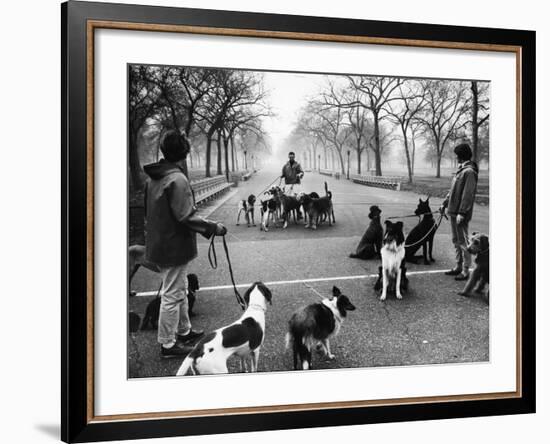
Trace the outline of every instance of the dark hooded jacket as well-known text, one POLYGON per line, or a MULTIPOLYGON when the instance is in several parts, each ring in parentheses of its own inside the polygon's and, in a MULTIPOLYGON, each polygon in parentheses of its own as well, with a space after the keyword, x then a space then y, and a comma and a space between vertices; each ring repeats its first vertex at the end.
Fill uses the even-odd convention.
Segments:
POLYGON ((161 160, 160 162, 144 166, 144 170, 149 177, 146 184, 145 195, 145 230, 146 260, 160 266, 172 266, 186 264, 197 256, 196 232, 207 238, 211 237, 216 229, 216 223, 204 219, 197 216, 193 193, 190 185, 186 177, 177 165, 161 160))
POLYGON ((444 201, 443 205, 447 207, 449 214, 455 216, 460 214, 468 221, 471 219, 477 186, 478 176, 478 167, 476 162, 468 161, 461 164, 452 181, 451 188, 444 201))

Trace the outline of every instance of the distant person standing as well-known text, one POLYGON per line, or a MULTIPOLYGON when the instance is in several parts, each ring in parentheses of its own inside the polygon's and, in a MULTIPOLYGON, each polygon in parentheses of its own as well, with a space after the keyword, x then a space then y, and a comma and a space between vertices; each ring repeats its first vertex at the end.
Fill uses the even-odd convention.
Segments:
POLYGON ((460 281, 468 280, 469 272, 472 262, 471 254, 467 251, 468 237, 468 226, 472 216, 478 178, 478 167, 476 163, 471 160, 472 154, 472 150, 468 144, 460 144, 454 148, 454 153, 456 154, 459 165, 452 182, 450 190, 441 206, 440 211, 447 211, 450 218, 452 235, 452 241, 455 247, 456 263, 455 267, 445 273, 446 275, 455 276, 455 280, 460 281))
MULTIPOLYGON (((285 191, 289 194, 294 193, 296 196, 301 190, 301 180, 304 175, 301 165, 295 161, 295 153, 291 151, 288 155, 289 161, 283 166, 282 171, 281 179, 284 179, 285 185, 290 187, 285 191)), ((300 210, 297 210, 297 216, 300 220, 302 217, 300 210)))
POLYGON ((187 273, 188 265, 197 255, 196 232, 208 238, 214 235, 223 235, 228 231, 222 224, 206 220, 196 215, 196 211, 193 193, 187 178, 182 169, 190 147, 187 138, 176 131, 167 131, 162 139, 160 148, 164 158, 160 162, 147 165, 143 169, 149 177, 145 190, 145 216, 146 222, 145 231, 146 259, 158 267, 162 281, 160 310, 158 326, 158 341, 161 345, 161 357, 180 357, 190 352, 191 348, 185 344, 202 337, 203 332, 192 330, 188 312, 187 283, 187 273))

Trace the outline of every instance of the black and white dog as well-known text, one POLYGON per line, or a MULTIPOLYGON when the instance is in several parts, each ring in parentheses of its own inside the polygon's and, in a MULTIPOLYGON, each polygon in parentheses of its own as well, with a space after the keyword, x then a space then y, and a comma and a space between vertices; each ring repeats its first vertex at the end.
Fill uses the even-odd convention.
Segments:
MULTIPOLYGON (((141 330, 154 329, 158 329, 158 322, 160 311, 161 300, 160 293, 160 288, 159 290, 159 294, 147 305, 145 315, 141 326, 141 330)), ((190 317, 194 316, 193 308, 196 300, 196 293, 200 288, 198 278, 196 274, 191 273, 187 275, 188 287, 188 291, 187 295, 188 301, 188 313, 190 317)))
POLYGON ((333 287, 333 297, 304 307, 293 314, 289 322, 289 330, 286 336, 286 343, 287 349, 292 346, 294 367, 295 370, 299 369, 299 363, 302 369, 307 370, 312 368, 312 350, 314 346, 320 345, 324 351, 326 356, 331 360, 335 358, 330 349, 329 339, 337 335, 343 322, 347 315, 347 311, 352 311, 356 309, 347 296, 343 295, 337 287, 333 287))
POLYGON ((279 217, 280 212, 281 208, 280 193, 281 192, 280 187, 273 187, 263 194, 271 196, 268 200, 261 200, 260 206, 261 218, 260 230, 267 232, 269 226, 269 222, 271 219, 275 225, 279 217))
POLYGON ((236 225, 239 225, 240 215, 244 212, 245 219, 247 223, 247 227, 256 226, 254 219, 254 205, 256 201, 255 195, 251 194, 246 200, 244 199, 239 201, 238 206, 237 221, 236 225))
POLYGON ((190 369, 193 374, 215 374, 228 373, 227 359, 233 355, 240 357, 241 363, 241 371, 246 372, 248 359, 250 363, 250 372, 256 372, 258 368, 259 352, 265 336, 265 315, 268 303, 271 304, 272 298, 271 292, 262 282, 255 282, 245 293, 244 298, 248 308, 236 322, 207 334, 198 342, 182 363, 176 375, 184 377, 190 369))
POLYGON ((383 240, 383 245, 381 251, 382 265, 379 271, 379 277, 374 290, 380 290, 380 277, 382 281, 382 293, 379 300, 383 301, 386 299, 388 287, 395 288, 396 299, 402 299, 401 291, 407 283, 406 276, 406 270, 404 266, 405 252, 405 240, 403 232, 403 222, 400 221, 395 223, 385 220, 386 229, 383 240))

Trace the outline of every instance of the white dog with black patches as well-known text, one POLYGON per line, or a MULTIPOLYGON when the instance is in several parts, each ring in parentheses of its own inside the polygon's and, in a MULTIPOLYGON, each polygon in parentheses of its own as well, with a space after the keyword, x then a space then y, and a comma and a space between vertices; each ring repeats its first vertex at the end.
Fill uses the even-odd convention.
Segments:
POLYGON ((265 336, 265 315, 268 303, 271 304, 272 296, 271 292, 262 282, 255 282, 245 293, 244 298, 248 308, 237 321, 229 325, 216 330, 203 337, 184 360, 177 372, 176 376, 185 376, 190 369, 193 374, 219 374, 228 373, 227 359, 234 355, 239 356, 241 361, 241 371, 246 372, 248 359, 250 363, 250 372, 256 372, 258 368, 259 352, 265 336))

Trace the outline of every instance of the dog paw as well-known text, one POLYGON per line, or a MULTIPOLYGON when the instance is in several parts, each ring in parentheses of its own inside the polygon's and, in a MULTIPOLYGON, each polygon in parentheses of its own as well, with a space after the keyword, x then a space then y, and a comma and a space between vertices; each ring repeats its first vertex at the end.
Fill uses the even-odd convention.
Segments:
POLYGON ((402 297, 401 293, 397 293, 396 296, 397 299, 401 300, 402 298, 402 297))
POLYGON ((379 301, 385 301, 386 299, 386 295, 384 294, 382 294, 379 299, 381 300, 379 301))
POLYGON ((328 354, 327 357, 329 360, 334 360, 336 358, 334 354, 328 354))
POLYGON ((433 262, 437 261, 433 258, 430 258, 431 263, 432 262, 433 262))
POLYGON ((458 296, 459 295, 466 297, 470 297, 471 295, 470 293, 461 291, 462 292, 458 292, 458 296))

